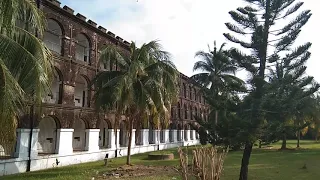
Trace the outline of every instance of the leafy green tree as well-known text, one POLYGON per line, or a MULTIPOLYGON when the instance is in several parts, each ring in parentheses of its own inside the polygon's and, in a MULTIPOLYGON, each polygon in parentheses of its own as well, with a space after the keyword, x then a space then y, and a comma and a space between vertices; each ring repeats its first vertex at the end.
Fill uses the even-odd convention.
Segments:
MULTIPOLYGON (((15 117, 22 113, 27 113, 28 108, 27 103, 35 103, 38 105, 41 103, 41 98, 50 91, 50 81, 53 70, 53 63, 51 54, 42 41, 36 36, 41 37, 45 27, 45 18, 40 10, 36 6, 35 1, 25 0, 2 0, 0 3, 0 120, 1 130, 6 131, 1 133, 2 140, 6 139, 8 132, 15 134, 14 127, 16 123, 15 117), (31 101, 31 96, 34 101, 34 102, 31 101)), ((9 142, 5 142, 2 144, 10 144, 9 142)))
POLYGON ((303 3, 292 0, 245 0, 247 4, 245 7, 240 7, 235 11, 230 11, 229 13, 236 24, 230 23, 226 23, 227 28, 233 33, 224 33, 224 36, 230 41, 240 45, 242 50, 235 48, 231 51, 232 58, 237 61, 239 65, 247 70, 251 76, 249 80, 250 88, 250 92, 252 100, 251 107, 246 110, 251 113, 246 120, 248 125, 248 135, 243 154, 239 180, 248 180, 248 170, 249 162, 252 150, 253 144, 257 139, 262 125, 265 119, 262 109, 262 99, 266 89, 265 85, 266 69, 269 65, 274 65, 276 60, 282 59, 284 61, 289 62, 294 59, 307 57, 306 53, 312 43, 307 43, 292 49, 292 46, 300 33, 302 28, 307 22, 311 16, 310 10, 302 11, 290 21, 288 18, 300 9, 303 3), (237 37, 233 34, 241 35, 241 38, 237 37), (284 26, 279 26, 281 21, 284 26), (277 55, 283 55, 281 58, 277 55))
MULTIPOLYGON (((270 69, 271 73, 270 74, 268 90, 266 92, 265 103, 266 105, 265 109, 267 109, 269 113, 266 114, 268 120, 273 123, 276 121, 279 127, 275 129, 280 130, 282 138, 282 145, 281 149, 286 149, 286 141, 288 133, 291 134, 301 130, 306 126, 304 119, 307 118, 308 112, 313 107, 311 96, 319 89, 319 85, 314 82, 314 78, 310 76, 305 75, 307 67, 304 65, 310 56, 310 52, 306 52, 305 58, 295 59, 288 61, 281 60, 276 62, 276 70, 270 69)), ((298 133, 298 137, 301 135, 298 133)))
POLYGON ((168 53, 162 50, 161 45, 155 41, 151 41, 138 48, 134 42, 131 43, 129 52, 121 51, 114 45, 108 45, 101 51, 100 62, 115 64, 119 67, 119 71, 104 71, 98 74, 94 81, 95 89, 96 87, 95 103, 98 110, 100 109, 109 110, 116 107, 118 111, 123 112, 126 117, 128 124, 129 137, 128 148, 127 164, 130 164, 130 160, 132 139, 132 131, 134 123, 139 124, 144 122, 148 119, 152 119, 152 122, 159 128, 159 123, 164 123, 168 124, 170 113, 171 105, 177 101, 178 97, 178 85, 177 87, 178 72, 171 61, 168 53))
MULTIPOLYGON (((215 113, 209 113, 208 117, 208 121, 203 120, 199 117, 196 118, 197 122, 199 123, 201 128, 199 131, 201 143, 204 144, 209 143, 213 145, 228 147, 234 150, 239 150, 243 145, 244 140, 243 139, 244 135, 243 135, 245 127, 245 122, 241 120, 243 114, 242 110, 244 105, 238 96, 229 96, 225 101, 223 108, 220 111, 219 121, 216 124, 215 119, 215 113)), ((208 105, 211 107, 214 100, 209 98, 207 100, 208 105)))
POLYGON ((320 135, 319 136, 320 130, 320 96, 318 95, 317 94, 314 98, 314 104, 312 114, 312 122, 309 127, 309 130, 314 133, 314 138, 317 142, 318 140, 318 138, 320 135))

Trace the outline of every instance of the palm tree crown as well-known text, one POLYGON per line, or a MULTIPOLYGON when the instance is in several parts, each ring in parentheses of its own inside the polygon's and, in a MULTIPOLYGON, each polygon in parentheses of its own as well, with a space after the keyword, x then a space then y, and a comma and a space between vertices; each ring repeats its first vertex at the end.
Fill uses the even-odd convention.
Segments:
POLYGON ((221 45, 218 50, 216 46, 216 43, 214 43, 214 51, 209 48, 209 52, 198 51, 195 56, 196 57, 202 58, 194 64, 193 71, 199 70, 203 71, 190 77, 202 85, 204 93, 207 98, 208 102, 214 102, 213 107, 218 110, 222 103, 231 93, 240 91, 244 91, 243 81, 235 76, 236 70, 238 69, 234 61, 231 60, 228 56, 228 51, 223 50, 225 43, 221 45))
MULTIPOLYGON (((130 133, 131 132, 133 123, 141 123, 140 120, 148 121, 150 116, 152 118, 154 125, 159 127, 160 121, 164 122, 168 122, 170 115, 171 104, 177 101, 178 96, 177 87, 177 82, 178 74, 176 68, 170 60, 170 56, 168 52, 163 51, 160 44, 156 41, 152 41, 137 48, 134 42, 130 43, 130 53, 121 51, 115 45, 107 45, 101 53, 100 60, 101 62, 109 64, 116 64, 119 69, 118 71, 106 71, 99 73, 94 80, 94 84, 96 89, 95 102, 97 109, 109 110, 117 107, 118 112, 124 112, 128 120, 130 133)), ((129 136, 129 141, 132 139, 129 136)), ((131 149, 128 146, 128 151, 131 149)), ((128 159, 128 164, 130 163, 128 159)))
MULTIPOLYGON (((36 6, 35 1, 27 0, 2 0, 0 3, 0 125, 4 131, 5 136, 3 136, 2 131, 0 131, 0 137, 5 137, 7 137, 10 133, 15 134, 14 126, 16 123, 14 118, 21 113, 25 114, 27 111, 26 104, 31 102, 31 97, 39 105, 44 94, 47 94, 50 90, 50 81, 53 70, 53 63, 51 53, 44 44, 38 37, 41 37, 45 26, 45 18, 40 10, 36 6), (13 132, 9 132, 10 128, 13 132)), ((2 140, 6 138, 1 138, 2 140)))
POLYGON ((221 92, 224 88, 233 83, 242 83, 242 80, 234 76, 237 69, 237 67, 233 61, 227 56, 227 52, 223 50, 225 43, 223 43, 220 47, 218 51, 215 42, 214 45, 214 50, 212 51, 209 46, 209 52, 198 51, 195 56, 201 58, 200 60, 195 63, 193 69, 194 71, 199 70, 204 71, 195 75, 191 76, 204 87, 206 87, 217 92, 221 92))

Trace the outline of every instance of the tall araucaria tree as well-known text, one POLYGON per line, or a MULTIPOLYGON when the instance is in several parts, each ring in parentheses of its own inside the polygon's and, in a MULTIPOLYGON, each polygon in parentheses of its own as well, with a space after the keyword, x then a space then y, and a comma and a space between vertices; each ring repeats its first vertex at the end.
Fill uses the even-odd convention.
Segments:
POLYGON ((240 50, 235 48, 231 52, 233 58, 238 61, 238 64, 247 70, 251 75, 250 82, 252 102, 251 107, 247 110, 251 113, 247 120, 249 125, 248 130, 249 132, 243 154, 239 180, 248 180, 248 167, 253 145, 253 142, 257 140, 257 136, 259 129, 264 120, 264 115, 262 109, 262 99, 265 89, 265 82, 266 67, 273 65, 279 58, 285 61, 290 61, 297 58, 305 58, 307 51, 312 43, 307 43, 293 48, 294 43, 301 31, 301 29, 308 21, 311 16, 311 10, 302 11, 296 15, 304 3, 293 0, 245 0, 248 6, 236 8, 238 10, 228 12, 236 23, 226 23, 227 28, 233 33, 223 33, 228 40, 241 46, 240 50), (234 34, 240 35, 240 38, 235 36, 234 34), (283 55, 281 58, 277 55, 283 55), (292 15, 294 18, 289 19, 292 15))
POLYGON ((101 109, 107 110, 116 107, 118 112, 124 112, 128 126, 129 135, 127 164, 130 164, 131 147, 132 141, 132 132, 134 124, 139 124, 147 119, 152 118, 154 124, 166 123, 169 121, 171 105, 178 100, 178 85, 177 87, 178 72, 170 59, 169 53, 163 51, 161 45, 156 41, 151 41, 138 48, 134 42, 131 43, 129 52, 120 50, 114 45, 108 45, 101 51, 100 62, 115 64, 119 67, 119 71, 104 71, 98 74, 94 81, 94 85, 96 89, 95 99, 95 103, 98 110, 101 109))

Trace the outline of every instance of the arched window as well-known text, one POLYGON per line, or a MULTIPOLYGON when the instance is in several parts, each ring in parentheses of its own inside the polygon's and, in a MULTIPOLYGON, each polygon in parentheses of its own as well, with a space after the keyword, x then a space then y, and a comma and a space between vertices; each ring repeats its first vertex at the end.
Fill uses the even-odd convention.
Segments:
POLYGON ((57 69, 55 69, 54 72, 54 78, 51 85, 51 92, 47 94, 47 95, 43 100, 44 103, 57 104, 62 104, 62 90, 63 92, 62 76, 61 72, 57 69))
POLYGON ((195 116, 198 117, 198 110, 196 106, 195 109, 195 116))
POLYGON ((185 83, 183 83, 183 90, 184 98, 188 97, 187 96, 187 91, 185 83))
POLYGON ((197 100, 197 92, 195 88, 194 89, 194 98, 196 102, 197 100))
POLYGON ((127 132, 126 127, 124 122, 123 120, 120 124, 120 133, 119 142, 121 147, 127 147, 128 143, 128 142, 126 134, 127 132))
POLYGON ((57 136, 56 131, 57 133, 57 124, 55 120, 51 117, 46 117, 42 119, 41 120, 39 124, 39 131, 40 129, 38 136, 38 153, 41 154, 54 154, 55 152, 56 142, 57 136))
POLYGON ((190 119, 193 120, 193 110, 191 104, 189 107, 190 115, 190 119))
POLYGON ((78 75, 76 79, 76 83, 74 95, 74 100, 75 106, 82 107, 88 107, 89 103, 88 98, 89 91, 88 87, 88 83, 84 77, 80 75, 78 75))
POLYGON ((76 60, 82 61, 90 64, 90 44, 88 38, 83 34, 81 33, 76 36, 76 52, 75 56, 76 60))
POLYGON ((100 124, 99 141, 99 146, 101 149, 106 148, 111 146, 108 144, 110 136, 109 138, 108 134, 109 136, 108 132, 108 129, 112 128, 108 125, 107 121, 103 120, 102 120, 100 124))
POLYGON ((43 40, 46 46, 51 50, 61 55, 62 53, 62 42, 61 38, 63 34, 62 35, 62 30, 60 25, 59 25, 57 21, 50 19, 48 19, 47 23, 47 27, 45 32, 44 33, 44 38, 43 40))
POLYGON ((192 88, 193 87, 189 86, 189 97, 191 101, 192 99, 192 88))

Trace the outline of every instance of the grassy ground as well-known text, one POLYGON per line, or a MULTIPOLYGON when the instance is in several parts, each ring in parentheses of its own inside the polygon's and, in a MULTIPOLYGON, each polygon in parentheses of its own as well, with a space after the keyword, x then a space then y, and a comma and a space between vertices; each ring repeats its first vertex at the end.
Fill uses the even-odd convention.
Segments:
MULTIPOLYGON (((303 179, 314 180, 320 179, 320 171, 318 170, 320 165, 320 144, 313 141, 301 141, 301 149, 297 150, 277 151, 281 144, 279 143, 272 145, 271 149, 255 149, 252 154, 250 162, 249 173, 249 179, 254 180, 299 180, 303 179), (306 165, 306 169, 302 167, 306 165)), ((42 180, 47 179, 53 180, 57 179, 70 180, 90 180, 93 176, 97 180, 97 174, 101 174, 124 164, 125 162, 125 157, 114 159, 109 164, 108 168, 104 167, 102 161, 77 165, 41 171, 22 174, 18 175, 2 177, 0 179, 11 180, 21 179, 28 180, 42 180)), ((223 180, 234 180, 238 179, 239 170, 241 161, 242 153, 240 152, 229 152, 229 153, 225 162, 223 180)), ((132 156, 132 163, 135 164, 159 166, 179 166, 178 156, 175 149, 171 150, 166 150, 166 152, 174 152, 176 160, 164 161, 152 161, 146 160, 148 154, 141 154, 132 156)), ((161 180, 180 179, 177 173, 170 172, 170 173, 153 174, 144 178, 132 178, 130 179, 143 180, 161 180)), ((296 141, 288 141, 288 147, 296 148, 296 141)))

